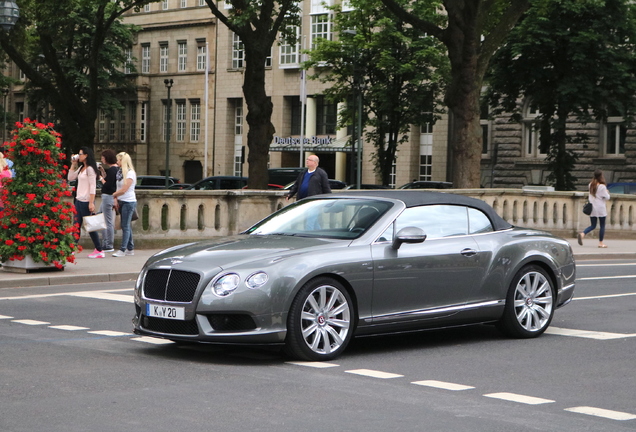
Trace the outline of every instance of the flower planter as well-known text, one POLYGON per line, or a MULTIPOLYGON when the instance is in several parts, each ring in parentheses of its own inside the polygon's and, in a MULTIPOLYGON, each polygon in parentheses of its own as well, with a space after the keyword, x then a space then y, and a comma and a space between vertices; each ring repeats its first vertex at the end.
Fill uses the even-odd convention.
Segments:
POLYGON ((6 272, 20 273, 24 273, 46 271, 60 271, 64 270, 64 267, 58 269, 55 265, 39 262, 35 262, 30 256, 26 256, 23 260, 9 260, 3 263, 2 264, 2 270, 6 272))

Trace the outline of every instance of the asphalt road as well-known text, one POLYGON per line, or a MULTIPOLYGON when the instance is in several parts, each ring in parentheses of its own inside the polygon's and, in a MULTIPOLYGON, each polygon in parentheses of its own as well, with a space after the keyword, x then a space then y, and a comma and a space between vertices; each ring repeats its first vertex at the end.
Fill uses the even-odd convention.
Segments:
POLYGON ((618 261, 578 262, 575 301, 557 311, 548 334, 534 340, 506 340, 494 327, 483 325, 458 329, 356 339, 341 358, 329 364, 291 363, 275 349, 207 346, 185 347, 131 334, 132 290, 131 282, 0 289, 0 431, 117 431, 142 430, 165 431, 199 430, 214 431, 464 431, 477 432, 516 431, 636 431, 636 262, 618 261))

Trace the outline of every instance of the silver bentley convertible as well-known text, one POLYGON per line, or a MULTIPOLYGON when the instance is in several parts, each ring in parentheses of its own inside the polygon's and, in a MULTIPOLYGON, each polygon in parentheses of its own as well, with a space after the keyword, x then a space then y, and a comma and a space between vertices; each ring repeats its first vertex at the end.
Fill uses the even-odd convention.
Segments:
POLYGON ((457 326, 492 322, 509 337, 534 338, 547 330, 556 309, 572 300, 575 277, 575 264, 569 242, 545 232, 511 226, 483 201, 455 194, 419 191, 372 190, 317 196, 294 203, 265 218, 240 235, 171 247, 151 257, 142 269, 135 286, 134 333, 184 342, 243 344, 281 344, 291 357, 307 360, 330 360, 341 354, 353 336, 457 326))

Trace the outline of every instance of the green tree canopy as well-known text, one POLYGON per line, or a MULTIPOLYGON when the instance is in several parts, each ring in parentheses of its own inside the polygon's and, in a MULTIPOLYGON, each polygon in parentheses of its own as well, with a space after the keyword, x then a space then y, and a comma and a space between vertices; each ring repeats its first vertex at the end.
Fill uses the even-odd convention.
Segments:
POLYGON ((215 0, 205 0, 214 16, 238 36, 243 44, 245 55, 245 65, 243 87, 243 92, 247 108, 246 120, 248 124, 248 150, 249 176, 248 187, 254 189, 267 189, 268 175, 267 167, 269 147, 273 139, 275 129, 271 121, 273 105, 265 90, 265 81, 266 59, 270 56, 273 44, 281 36, 291 42, 297 35, 289 30, 289 26, 299 25, 299 5, 297 0, 225 0, 231 7, 222 11, 217 7, 215 0))
POLYGON ((557 190, 574 190, 576 179, 571 172, 578 157, 566 144, 586 139, 585 136, 567 134, 566 120, 573 115, 577 121, 585 123, 595 119, 603 119, 611 112, 630 117, 636 108, 636 56, 634 51, 636 40, 635 6, 629 0, 536 0, 523 19, 512 32, 507 42, 493 57, 491 70, 488 77, 490 104, 513 114, 513 120, 519 120, 523 105, 520 100, 528 97, 541 114, 539 118, 540 146, 548 155, 549 179, 557 190))
MULTIPOLYGON (((373 155, 375 170, 384 185, 388 185, 391 171, 399 144, 405 141, 411 125, 418 125, 434 121, 434 107, 439 105, 438 97, 442 92, 449 74, 448 63, 444 48, 438 40, 394 17, 379 0, 351 0, 352 11, 340 14, 340 7, 336 6, 335 24, 334 31, 339 34, 338 41, 320 40, 306 65, 317 71, 312 77, 334 84, 324 92, 329 99, 338 102, 348 100, 347 110, 341 113, 341 126, 351 123, 355 118, 356 105, 354 97, 361 91, 363 104, 362 125, 370 125, 365 141, 373 143, 375 149, 373 155), (351 34, 350 29, 355 29, 355 35, 351 34)), ((434 7, 423 2, 419 8, 420 14, 432 20, 441 20, 434 7)))
POLYGON ((59 121, 65 146, 72 151, 94 141, 97 113, 99 108, 109 109, 120 107, 115 94, 127 85, 121 70, 125 62, 124 48, 132 47, 133 26, 121 24, 120 18, 126 12, 146 4, 149 0, 124 0, 114 2, 110 0, 17 0, 21 16, 15 28, 8 34, 0 31, 0 47, 28 78, 28 89, 31 102, 53 107, 55 120, 59 121))
POLYGON ((404 6, 396 0, 381 0, 396 16, 427 34, 440 40, 446 47, 451 67, 451 80, 447 88, 444 99, 450 113, 450 122, 449 145, 451 149, 451 165, 454 187, 480 187, 480 174, 482 143, 480 121, 480 101, 483 79, 491 58, 529 5, 529 0, 440 0, 439 3, 444 9, 445 22, 441 24, 421 15, 420 8, 423 3, 436 5, 439 1, 429 0, 409 0, 404 6))

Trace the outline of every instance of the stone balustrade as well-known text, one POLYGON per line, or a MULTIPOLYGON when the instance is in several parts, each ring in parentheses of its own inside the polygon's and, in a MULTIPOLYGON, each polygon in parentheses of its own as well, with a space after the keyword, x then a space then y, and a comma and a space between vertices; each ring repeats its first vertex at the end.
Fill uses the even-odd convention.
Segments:
MULTIPOLYGON (((137 190, 139 220, 133 222, 134 239, 137 247, 144 248, 162 247, 214 237, 237 234, 290 202, 285 200, 286 191, 276 191, 232 190, 228 191, 150 190, 137 190)), ((468 189, 464 190, 445 190, 445 192, 462 194, 483 200, 493 207, 499 215, 514 225, 546 230, 567 238, 572 238, 590 223, 589 217, 582 213, 582 208, 587 200, 587 192, 546 192, 524 191, 517 189, 468 189)), ((636 238, 636 195, 614 195, 608 204, 608 219, 606 223, 606 238, 636 238)), ((88 246, 88 236, 83 235, 82 244, 88 246)))

